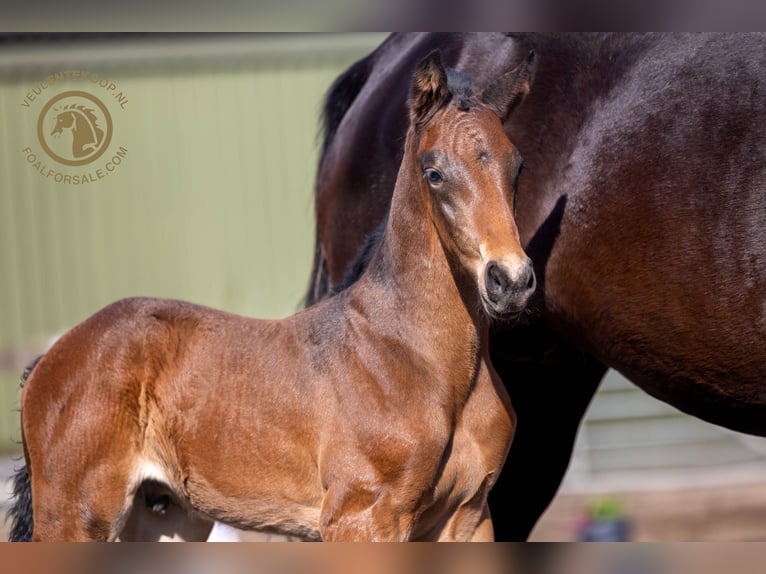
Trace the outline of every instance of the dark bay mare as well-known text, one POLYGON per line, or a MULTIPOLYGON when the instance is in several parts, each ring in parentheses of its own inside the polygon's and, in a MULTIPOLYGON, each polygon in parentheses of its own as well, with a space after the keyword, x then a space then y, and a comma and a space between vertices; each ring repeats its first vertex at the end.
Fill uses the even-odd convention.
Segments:
MULTIPOLYGON (((490 496, 496 535, 501 540, 524 540, 556 492, 568 464, 579 423, 607 367, 616 368, 650 394, 707 421, 744 432, 766 436, 766 40, 763 35, 477 34, 396 34, 338 78, 328 95, 325 108, 325 142, 316 184, 317 246, 308 303, 322 298, 343 279, 360 246, 387 213, 407 123, 405 100, 408 75, 422 55, 439 47, 447 63, 471 75, 477 85, 486 85, 534 49, 539 60, 535 83, 527 98, 505 123, 506 132, 525 158, 526 169, 518 180, 515 217, 524 247, 533 262, 539 287, 521 322, 492 330, 491 357, 510 393, 519 422, 505 471, 490 496)), ((364 256, 353 264, 352 271, 364 268, 364 256)))
POLYGON ((18 473, 14 532, 28 532, 34 516, 33 540, 115 540, 128 520, 136 493, 147 481, 164 486, 187 514, 240 527, 323 540, 493 540, 487 497, 503 465, 515 428, 515 417, 505 389, 488 358, 489 321, 514 319, 522 312, 536 284, 532 266, 520 244, 512 212, 513 185, 523 161, 503 130, 502 122, 527 93, 535 70, 532 56, 477 93, 466 75, 443 68, 438 52, 433 52, 408 74, 408 126, 385 231, 364 275, 345 292, 279 322, 251 319, 179 301, 141 298, 118 301, 93 315, 61 337, 32 369, 22 390, 22 431, 27 467, 18 473))

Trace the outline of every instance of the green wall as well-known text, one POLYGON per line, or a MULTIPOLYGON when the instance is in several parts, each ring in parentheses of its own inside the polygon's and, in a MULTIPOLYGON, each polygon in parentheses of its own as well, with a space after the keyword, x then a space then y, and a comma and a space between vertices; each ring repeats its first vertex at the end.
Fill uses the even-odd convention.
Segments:
POLYGON ((18 375, 28 357, 43 349, 47 341, 117 298, 139 295, 179 298, 253 316, 280 317, 297 310, 308 280, 314 233, 312 189, 318 149, 318 117, 323 95, 339 72, 378 45, 384 35, 292 35, 122 38, 96 42, 30 43, 0 49, 0 412, 0 448, 10 449, 17 438, 18 375), (67 185, 44 178, 27 163, 23 149, 36 138, 36 116, 21 105, 26 93, 49 73, 68 69, 92 70, 112 80, 129 99, 124 109, 113 113, 115 141, 129 150, 119 168, 103 180, 87 185, 67 185))

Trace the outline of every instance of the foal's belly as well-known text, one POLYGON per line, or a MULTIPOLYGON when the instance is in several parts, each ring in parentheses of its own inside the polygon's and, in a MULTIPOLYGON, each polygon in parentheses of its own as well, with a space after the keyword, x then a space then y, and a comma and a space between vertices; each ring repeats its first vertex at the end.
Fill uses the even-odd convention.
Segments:
POLYGON ((319 511, 322 493, 309 474, 289 472, 275 461, 267 467, 252 466, 247 476, 237 472, 236 468, 224 465, 212 470, 207 460, 198 460, 190 453, 183 468, 183 478, 174 488, 184 499, 184 503, 209 519, 217 520, 244 530, 255 530, 286 535, 311 540, 319 540, 319 511))
MULTIPOLYGON (((311 431, 313 422, 295 414, 282 402, 283 410, 248 407, 247 405, 263 405, 268 400, 266 396, 244 398, 236 394, 229 395, 221 391, 219 408, 204 408, 194 409, 194 414, 186 413, 151 433, 154 437, 152 446, 168 464, 164 471, 167 481, 189 506, 206 517, 246 530, 257 530, 309 539, 318 539, 319 511, 322 498, 322 491, 315 460, 316 438, 311 431), (286 424, 285 418, 294 424, 286 424)), ((167 408, 167 412, 182 412, 177 408, 167 408)))

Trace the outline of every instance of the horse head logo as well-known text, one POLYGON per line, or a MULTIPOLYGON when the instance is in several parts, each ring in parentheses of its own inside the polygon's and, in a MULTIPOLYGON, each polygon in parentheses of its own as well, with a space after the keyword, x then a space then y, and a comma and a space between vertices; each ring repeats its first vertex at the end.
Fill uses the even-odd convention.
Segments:
POLYGON ((76 166, 83 165, 94 161, 103 154, 110 142, 112 134, 112 121, 108 110, 100 100, 91 94, 80 91, 68 91, 54 97, 45 105, 38 119, 38 137, 45 151, 55 160, 65 165, 76 166))
POLYGON ((50 135, 59 137, 65 129, 71 130, 72 138, 72 154, 74 158, 83 158, 97 151, 104 138, 104 132, 98 125, 98 120, 92 108, 87 108, 83 105, 71 104, 60 109, 53 109, 57 113, 55 126, 50 135))

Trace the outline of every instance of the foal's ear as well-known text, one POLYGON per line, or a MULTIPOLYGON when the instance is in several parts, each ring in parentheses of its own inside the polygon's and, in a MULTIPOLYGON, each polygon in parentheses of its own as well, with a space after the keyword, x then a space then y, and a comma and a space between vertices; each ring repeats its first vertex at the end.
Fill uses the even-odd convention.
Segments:
POLYGON ((419 65, 414 74, 410 91, 409 107, 411 120, 416 126, 424 124, 443 104, 448 96, 447 77, 446 72, 441 63, 440 51, 436 50, 428 55, 419 65))
POLYGON ((532 49, 520 65, 501 76, 484 91, 482 99, 503 121, 507 119, 515 107, 522 101, 529 91, 534 78, 536 67, 536 58, 535 53, 532 49))

